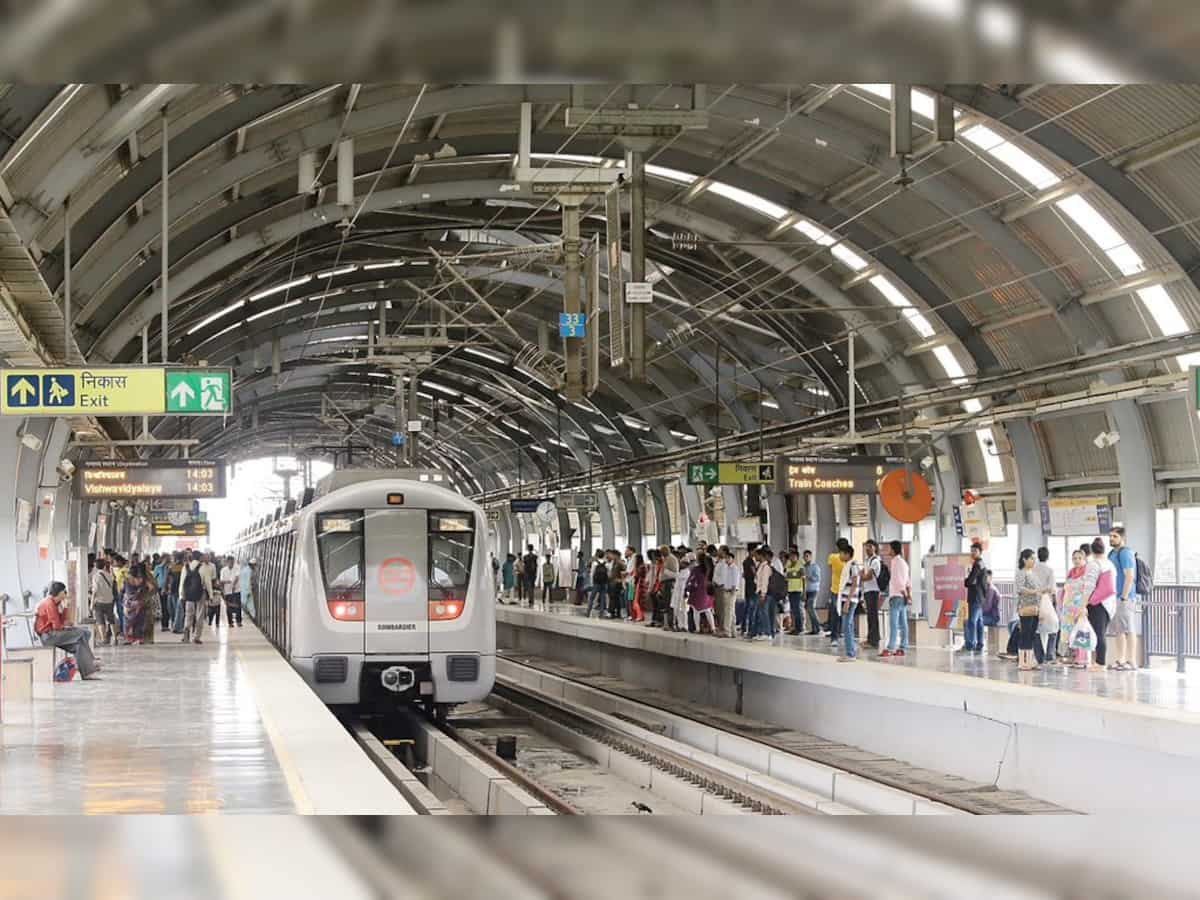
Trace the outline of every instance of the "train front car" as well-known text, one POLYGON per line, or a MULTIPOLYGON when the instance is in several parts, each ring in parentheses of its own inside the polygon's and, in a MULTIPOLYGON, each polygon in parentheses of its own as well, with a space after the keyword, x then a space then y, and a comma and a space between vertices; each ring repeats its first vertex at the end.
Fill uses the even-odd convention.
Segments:
POLYGON ((487 560, 487 520, 480 508, 456 493, 431 483, 376 478, 334 489, 303 509, 296 517, 297 556, 293 591, 289 603, 292 620, 289 660, 327 704, 378 706, 418 703, 442 714, 452 704, 481 699, 491 692, 495 675, 495 602, 487 560))

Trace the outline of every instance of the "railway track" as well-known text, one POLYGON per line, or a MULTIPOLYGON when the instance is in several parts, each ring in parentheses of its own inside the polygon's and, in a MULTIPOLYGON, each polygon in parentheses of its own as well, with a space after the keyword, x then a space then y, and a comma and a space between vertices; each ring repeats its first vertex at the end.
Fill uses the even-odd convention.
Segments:
POLYGON ((834 808, 824 804, 823 811, 844 812, 973 814, 1063 814, 1071 811, 1021 793, 1002 790, 993 785, 938 773, 816 736, 749 719, 720 710, 677 700, 664 694, 544 658, 523 654, 505 658, 498 670, 497 690, 530 689, 530 684, 539 683, 546 689, 539 693, 570 697, 573 705, 636 718, 670 734, 695 751, 721 748, 724 759, 743 764, 763 775, 774 774, 796 786, 814 788, 829 801, 844 801, 834 808))

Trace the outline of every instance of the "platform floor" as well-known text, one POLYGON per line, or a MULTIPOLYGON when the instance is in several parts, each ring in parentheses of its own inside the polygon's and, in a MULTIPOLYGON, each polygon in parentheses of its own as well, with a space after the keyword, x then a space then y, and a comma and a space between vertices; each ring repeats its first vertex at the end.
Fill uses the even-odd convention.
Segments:
MULTIPOLYGON (((984 653, 965 653, 927 642, 911 646, 903 658, 877 659, 878 651, 865 648, 859 641, 859 662, 846 665, 875 665, 938 672, 1136 704, 1159 709, 1200 713, 1200 678, 1177 673, 1169 668, 1144 669, 1130 672, 1076 670, 1065 666, 1046 666, 1035 672, 1020 672, 1015 661, 1006 661, 984 653)), ((779 636, 772 642, 750 642, 740 638, 725 639, 693 634, 673 634, 656 629, 648 629, 667 638, 730 642, 756 652, 776 654, 783 650, 797 650, 837 657, 841 654, 841 642, 832 645, 826 636, 779 636)), ((584 608, 570 604, 552 604, 548 611, 540 602, 535 611, 582 619, 584 608)), ((590 622, 620 629, 647 629, 645 624, 594 618, 590 622)), ((859 622, 859 634, 866 635, 866 622, 859 622)), ((887 634, 885 626, 883 636, 886 645, 887 634)), ((946 632, 933 632, 944 638, 946 632)))
POLYGON ((249 621, 240 629, 207 629, 202 644, 183 644, 178 635, 160 633, 156 644, 97 648, 103 666, 98 679, 53 685, 53 699, 34 700, 23 719, 15 713, 0 729, 0 814, 224 813, 413 814, 412 810, 309 687, 249 621))
POLYGON ((227 629, 201 644, 182 644, 178 636, 160 634, 155 645, 99 647, 103 668, 98 679, 54 685, 54 700, 33 702, 31 723, 0 726, 0 808, 5 813, 291 813, 297 808, 259 711, 246 669, 239 662, 227 629))

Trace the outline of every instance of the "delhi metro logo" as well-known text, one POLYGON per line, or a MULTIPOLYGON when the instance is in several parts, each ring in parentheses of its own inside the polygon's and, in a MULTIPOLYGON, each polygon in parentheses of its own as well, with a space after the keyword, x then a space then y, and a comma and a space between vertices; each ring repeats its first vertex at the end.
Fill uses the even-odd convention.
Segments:
POLYGON ((406 596, 412 593, 416 586, 416 570, 411 560, 401 557, 392 557, 384 560, 380 565, 378 571, 378 586, 383 592, 398 596, 406 596))

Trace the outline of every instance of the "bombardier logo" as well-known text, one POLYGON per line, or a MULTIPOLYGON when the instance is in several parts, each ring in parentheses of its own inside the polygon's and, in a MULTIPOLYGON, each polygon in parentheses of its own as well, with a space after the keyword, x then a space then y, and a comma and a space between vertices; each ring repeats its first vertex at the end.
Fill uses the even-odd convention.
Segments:
POLYGON ((417 630, 417 623, 380 623, 376 625, 378 631, 413 631, 417 630))

